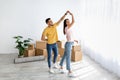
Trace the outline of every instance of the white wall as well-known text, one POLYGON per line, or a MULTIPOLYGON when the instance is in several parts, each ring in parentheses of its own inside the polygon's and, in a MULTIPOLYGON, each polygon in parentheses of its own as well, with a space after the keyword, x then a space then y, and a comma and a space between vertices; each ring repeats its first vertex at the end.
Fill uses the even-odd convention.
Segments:
MULTIPOLYGON (((0 53, 15 53, 18 51, 14 48, 15 46, 14 41, 12 37, 18 35, 20 35, 26 38, 30 37, 30 38, 34 39, 34 43, 36 40, 40 40, 41 34, 43 30, 46 26, 45 21, 46 18, 50 17, 52 18, 54 22, 58 20, 66 11, 67 10, 68 10, 72 11, 75 16, 76 22, 75 26, 76 30, 79 26, 78 27, 79 19, 79 4, 80 0, 75 1, 73 0, 69 1, 61 0, 0 0, 0 36, 1 40, 0 41, 0 53)), ((62 32, 62 22, 58 28, 59 38, 60 39, 64 39, 62 32)), ((77 33, 78 35, 78 31, 76 31, 77 33)))

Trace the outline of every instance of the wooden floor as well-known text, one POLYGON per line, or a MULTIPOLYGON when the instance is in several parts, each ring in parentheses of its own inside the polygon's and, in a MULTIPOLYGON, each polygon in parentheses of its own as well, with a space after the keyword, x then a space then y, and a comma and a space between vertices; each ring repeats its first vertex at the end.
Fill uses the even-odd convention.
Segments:
MULTIPOLYGON (((83 60, 78 62, 72 62, 72 69, 74 73, 77 77, 75 78, 70 78, 67 76, 67 72, 65 69, 66 73, 64 74, 60 74, 58 69, 54 69, 56 73, 54 74, 49 74, 48 72, 47 61, 41 61, 33 62, 18 64, 13 64, 13 59, 17 56, 14 54, 9 54, 4 55, 0 55, 0 80, 120 80, 119 76, 118 78, 115 74, 109 72, 103 68, 98 64, 85 55, 83 56, 83 60)), ((58 63, 59 65, 59 62, 58 63)))

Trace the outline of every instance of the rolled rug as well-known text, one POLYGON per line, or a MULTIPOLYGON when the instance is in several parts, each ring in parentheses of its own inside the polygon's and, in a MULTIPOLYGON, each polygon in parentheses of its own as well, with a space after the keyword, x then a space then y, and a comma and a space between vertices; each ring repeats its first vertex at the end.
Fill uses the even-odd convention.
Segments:
POLYGON ((32 57, 27 57, 19 58, 15 58, 14 61, 15 64, 19 63, 23 63, 36 61, 41 61, 45 60, 45 57, 43 56, 34 56, 32 57))

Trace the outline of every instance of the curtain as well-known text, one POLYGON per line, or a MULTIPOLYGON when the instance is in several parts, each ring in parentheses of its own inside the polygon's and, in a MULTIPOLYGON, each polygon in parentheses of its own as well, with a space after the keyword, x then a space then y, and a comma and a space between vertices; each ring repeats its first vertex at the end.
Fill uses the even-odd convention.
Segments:
POLYGON ((83 47, 83 52, 87 54, 92 58, 99 63, 105 68, 112 72, 116 73, 119 77, 120 75, 120 0, 81 0, 80 3, 80 20, 79 24, 80 28, 80 36, 82 41, 83 47))

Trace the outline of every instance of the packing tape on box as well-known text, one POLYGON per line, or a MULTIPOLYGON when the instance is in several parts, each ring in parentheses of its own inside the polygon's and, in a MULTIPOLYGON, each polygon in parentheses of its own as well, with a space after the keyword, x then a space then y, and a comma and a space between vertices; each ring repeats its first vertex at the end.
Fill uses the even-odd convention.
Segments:
POLYGON ((45 57, 43 56, 33 56, 35 57, 30 57, 18 58, 14 59, 14 63, 16 64, 19 63, 23 63, 36 61, 41 61, 45 60, 45 57))

